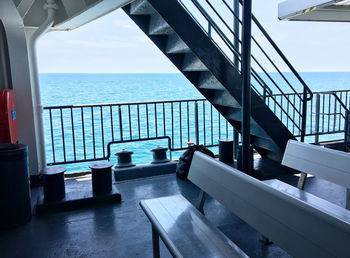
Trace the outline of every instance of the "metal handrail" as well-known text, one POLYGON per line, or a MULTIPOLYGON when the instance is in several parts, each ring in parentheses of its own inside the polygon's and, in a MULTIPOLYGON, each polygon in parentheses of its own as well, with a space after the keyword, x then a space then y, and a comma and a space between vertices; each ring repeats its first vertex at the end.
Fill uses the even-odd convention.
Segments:
MULTIPOLYGON (((241 62, 241 58, 240 60, 241 55, 237 49, 235 47, 233 43, 231 43, 227 37, 213 20, 204 9, 198 2, 197 0, 191 0, 192 2, 206 19, 208 22, 214 29, 223 40, 227 47, 229 47, 233 52, 233 53, 237 58, 239 62, 241 62)), ((270 79, 278 90, 283 94, 283 91, 277 84, 273 79, 267 72, 253 55, 252 56, 253 60, 257 63, 259 67, 263 70, 265 75, 270 79)), ((268 91, 272 92, 271 88, 269 88, 265 82, 263 86, 261 83, 263 81, 261 77, 258 74, 253 68, 251 68, 253 77, 255 78, 262 87, 267 89, 268 91)), ((291 103, 287 97, 286 99, 295 109, 297 113, 301 116, 303 116, 302 115, 298 109, 294 106, 292 102, 291 103)), ((301 98, 297 91, 291 87, 293 91, 297 94, 299 98, 301 98)))
MULTIPOLYGON (((297 126, 301 132, 301 141, 304 141, 306 126, 307 102, 311 100, 313 96, 313 94, 311 90, 302 79, 288 60, 272 39, 253 15, 252 18, 254 22, 276 51, 299 81, 303 87, 303 93, 298 93, 276 65, 253 36, 252 37, 253 41, 257 44, 258 47, 281 76, 290 88, 303 103, 301 110, 294 105, 284 93, 284 92, 270 75, 253 55, 251 57, 277 89, 279 90, 286 100, 295 110, 301 118, 301 127, 297 126)), ((197 0, 190 0, 208 22, 210 28, 212 27, 217 33, 226 45, 233 53, 239 62, 241 62, 241 55, 235 46, 227 37, 203 7, 197 0)), ((241 40, 228 25, 211 3, 207 0, 205 0, 209 6, 233 35, 241 45, 241 40)), ((260 83, 263 81, 256 71, 252 67, 252 75, 264 90, 264 93, 267 87, 270 90, 266 83, 260 83)), ((228 5, 225 0, 222 1, 240 24, 243 24, 235 13, 228 5)), ((283 106, 279 105, 283 110, 283 106)), ((284 109, 284 113, 288 115, 284 109)), ((291 120, 294 124, 296 122, 291 120)), ((256 91, 255 87, 252 88, 256 91)), ((239 1, 242 5, 242 1, 239 1)))

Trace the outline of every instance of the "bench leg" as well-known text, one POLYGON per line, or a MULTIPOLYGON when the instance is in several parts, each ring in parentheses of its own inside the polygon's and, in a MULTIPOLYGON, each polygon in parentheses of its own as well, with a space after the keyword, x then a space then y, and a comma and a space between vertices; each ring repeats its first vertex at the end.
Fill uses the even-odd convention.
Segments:
POLYGON ((159 241, 159 234, 155 227, 152 224, 152 236, 153 252, 153 257, 156 258, 160 258, 159 241))
POLYGON ((304 188, 305 182, 307 175, 307 174, 302 172, 299 179, 297 186, 297 188, 301 189, 302 191, 304 188))
POLYGON ((202 190, 200 190, 199 197, 199 198, 196 205, 197 210, 198 210, 204 215, 205 215, 204 212, 204 205, 206 197, 206 193, 202 190))
POLYGON ((347 189, 346 192, 346 209, 350 210, 350 189, 347 189))
POLYGON ((269 245, 273 244, 273 242, 269 240, 269 238, 263 235, 261 235, 261 240, 260 241, 265 245, 269 245))

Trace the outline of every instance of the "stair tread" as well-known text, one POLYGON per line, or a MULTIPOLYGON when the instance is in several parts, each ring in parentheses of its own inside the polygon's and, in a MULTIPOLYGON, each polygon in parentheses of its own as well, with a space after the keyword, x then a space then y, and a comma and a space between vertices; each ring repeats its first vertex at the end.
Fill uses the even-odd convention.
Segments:
POLYGON ((186 53, 190 53, 191 51, 189 47, 184 43, 176 33, 169 35, 167 42, 167 46, 166 51, 168 54, 175 54, 186 53))
POLYGON ((150 23, 149 28, 149 34, 152 35, 166 35, 175 33, 173 29, 170 26, 158 13, 153 13, 155 14, 151 15, 150 23))
POLYGON ((130 8, 130 13, 133 15, 151 15, 155 13, 156 12, 155 10, 147 0, 139 0, 131 3, 130 8))

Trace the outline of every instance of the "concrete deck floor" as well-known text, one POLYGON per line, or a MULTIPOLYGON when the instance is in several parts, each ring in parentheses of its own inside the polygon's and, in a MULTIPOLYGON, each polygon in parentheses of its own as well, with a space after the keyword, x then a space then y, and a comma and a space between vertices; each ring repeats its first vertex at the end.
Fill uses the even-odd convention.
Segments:
MULTIPOLYGON (((0 231, 0 257, 18 257, 22 258, 31 257, 39 258, 46 257, 152 257, 151 226, 138 204, 141 199, 152 198, 171 195, 180 193, 193 203, 197 200, 198 189, 189 182, 178 179, 173 174, 128 181, 117 184, 123 199, 121 203, 107 204, 101 204, 82 209, 44 214, 35 216, 28 224, 6 231, 0 231)), ((216 201, 209 198, 206 203, 205 210, 207 218, 227 235, 251 257, 290 257, 285 252, 275 245, 264 246, 259 240, 260 234, 227 210, 216 201)), ((345 207, 345 189, 322 180, 311 178, 306 183, 306 190, 328 200, 345 207)), ((297 181, 297 176, 283 176, 283 180, 295 185, 297 181)), ((161 243, 161 257, 171 257, 165 246, 161 243)))

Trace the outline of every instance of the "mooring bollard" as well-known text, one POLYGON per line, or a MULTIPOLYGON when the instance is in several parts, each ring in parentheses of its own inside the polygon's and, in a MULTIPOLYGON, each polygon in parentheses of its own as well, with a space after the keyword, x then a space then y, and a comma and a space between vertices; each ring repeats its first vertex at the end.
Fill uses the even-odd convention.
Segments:
POLYGON ((50 202, 55 201, 59 201, 65 198, 65 189, 64 174, 67 170, 63 167, 50 167, 48 168, 47 168, 42 171, 43 178, 44 200, 50 202))
POLYGON ((167 153, 168 148, 159 146, 158 146, 150 151, 153 152, 153 159, 151 163, 152 164, 156 164, 169 162, 170 161, 167 157, 166 151, 167 153))
POLYGON ((128 151, 124 149, 123 149, 115 154, 118 158, 118 163, 115 167, 120 168, 131 167, 136 165, 132 163, 132 157, 131 157, 133 153, 132 151, 128 151))
POLYGON ((220 161, 228 164, 232 164, 234 161, 234 156, 233 152, 234 148, 234 143, 233 139, 219 139, 219 159, 220 161))
POLYGON ((91 168, 92 174, 92 190, 95 195, 99 195, 106 194, 110 193, 112 190, 112 169, 113 163, 104 161, 102 162, 96 162, 89 165, 90 170, 91 168))

